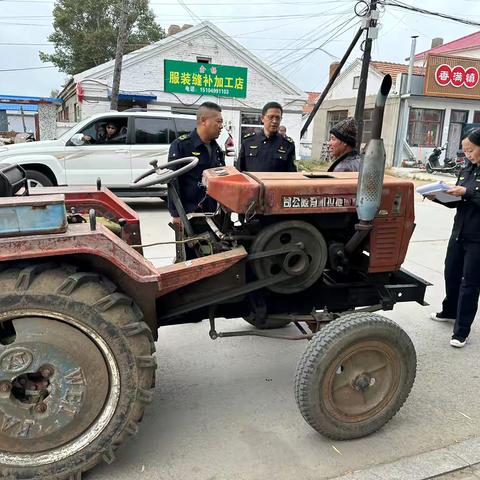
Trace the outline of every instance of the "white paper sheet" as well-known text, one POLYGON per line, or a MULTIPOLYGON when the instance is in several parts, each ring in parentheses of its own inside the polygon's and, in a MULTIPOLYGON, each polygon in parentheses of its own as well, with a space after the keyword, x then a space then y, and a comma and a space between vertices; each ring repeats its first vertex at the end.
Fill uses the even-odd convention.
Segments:
POLYGON ((433 195, 439 201, 443 203, 447 203, 460 201, 460 197, 455 196, 447 193, 452 187, 446 184, 442 181, 441 181, 421 186, 416 188, 416 192, 424 196, 428 196, 433 195))

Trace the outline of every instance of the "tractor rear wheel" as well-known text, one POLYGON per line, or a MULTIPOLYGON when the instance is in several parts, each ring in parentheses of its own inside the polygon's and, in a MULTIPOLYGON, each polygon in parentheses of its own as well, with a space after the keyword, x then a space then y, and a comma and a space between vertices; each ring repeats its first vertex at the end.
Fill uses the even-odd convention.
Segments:
POLYGON ((305 420, 319 433, 336 440, 346 440, 362 437, 378 430, 392 418, 407 399, 414 382, 416 371, 416 355, 414 347, 406 332, 394 322, 379 315, 368 313, 353 313, 341 317, 329 324, 313 337, 298 365, 295 381, 295 395, 298 406, 305 420))
POLYGON ((151 401, 156 362, 153 357, 154 347, 151 331, 143 321, 141 312, 131 299, 116 291, 116 287, 107 279, 93 273, 77 272, 74 267, 48 263, 15 265, 2 271, 0 277, 0 478, 25 479, 39 478, 80 480, 82 473, 103 460, 110 464, 115 458, 114 450, 129 436, 136 433, 146 404, 151 401))

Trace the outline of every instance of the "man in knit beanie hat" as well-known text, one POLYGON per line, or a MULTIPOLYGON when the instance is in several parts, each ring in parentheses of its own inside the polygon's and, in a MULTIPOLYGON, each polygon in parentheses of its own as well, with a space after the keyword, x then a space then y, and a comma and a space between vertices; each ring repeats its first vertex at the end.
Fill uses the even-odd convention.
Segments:
POLYGON ((330 138, 328 144, 329 149, 334 161, 327 171, 331 172, 359 172, 361 157, 355 149, 357 133, 357 126, 354 118, 349 117, 339 122, 332 127, 330 131, 330 138))

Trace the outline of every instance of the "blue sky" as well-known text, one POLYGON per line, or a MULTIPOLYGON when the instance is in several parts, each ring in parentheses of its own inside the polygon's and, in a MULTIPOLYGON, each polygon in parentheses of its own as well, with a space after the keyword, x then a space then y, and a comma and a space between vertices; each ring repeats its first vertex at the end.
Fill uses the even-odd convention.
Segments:
MULTIPOLYGON (((165 29, 171 24, 197 23, 202 20, 209 20, 284 75, 293 83, 305 90, 319 91, 325 85, 328 75, 328 66, 333 60, 342 56, 358 27, 358 19, 354 12, 355 0, 252 0, 248 2, 229 0, 149 0, 159 22, 165 29)), ((61 88, 67 76, 53 68, 11 71, 1 71, 46 66, 39 61, 38 51, 53 52, 53 47, 47 44, 47 37, 51 32, 53 0, 0 0, 0 90, 0 94, 49 96, 51 89, 61 88)), ((474 32, 480 29, 441 19, 429 17, 388 6, 381 12, 379 38, 373 45, 372 59, 404 63, 404 59, 409 55, 411 35, 419 35, 417 42, 417 52, 429 49, 433 37, 443 37, 446 42, 474 32)), ((480 22, 480 0, 422 0, 421 4, 423 8, 465 17, 480 22)), ((360 56, 361 52, 358 47, 352 54, 352 59, 360 56)), ((419 5, 417 0, 404 0, 413 5, 419 5)))

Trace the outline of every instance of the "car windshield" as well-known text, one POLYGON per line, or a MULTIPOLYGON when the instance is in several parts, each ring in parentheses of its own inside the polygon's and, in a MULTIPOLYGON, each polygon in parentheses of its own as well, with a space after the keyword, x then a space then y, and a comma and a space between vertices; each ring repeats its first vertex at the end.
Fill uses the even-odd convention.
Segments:
POLYGON ((70 139, 73 134, 78 133, 79 133, 78 129, 79 123, 77 123, 74 125, 56 138, 56 139, 60 140, 65 138, 66 140, 70 139))

